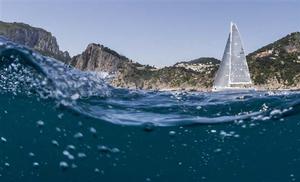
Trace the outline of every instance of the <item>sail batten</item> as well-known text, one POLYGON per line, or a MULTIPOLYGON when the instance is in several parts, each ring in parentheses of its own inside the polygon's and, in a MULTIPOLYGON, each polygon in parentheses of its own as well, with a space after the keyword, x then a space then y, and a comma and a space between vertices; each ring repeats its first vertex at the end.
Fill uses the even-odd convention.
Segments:
POLYGON ((229 38, 228 37, 225 49, 220 66, 215 76, 213 90, 220 90, 228 88, 237 88, 247 86, 252 84, 244 50, 243 46, 237 26, 231 22, 229 38))

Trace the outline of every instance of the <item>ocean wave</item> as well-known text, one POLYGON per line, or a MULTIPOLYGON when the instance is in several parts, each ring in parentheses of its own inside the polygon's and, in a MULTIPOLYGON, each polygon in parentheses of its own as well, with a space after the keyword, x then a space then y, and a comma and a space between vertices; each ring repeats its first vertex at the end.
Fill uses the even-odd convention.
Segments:
POLYGON ((300 110, 300 93, 288 91, 280 92, 258 92, 254 91, 248 92, 221 93, 189 92, 165 92, 121 89, 110 86, 105 79, 108 75, 89 72, 84 72, 70 67, 52 58, 43 56, 36 52, 28 48, 0 38, 0 93, 9 93, 13 95, 18 95, 33 96, 39 99, 50 99, 55 101, 59 107, 65 107, 82 115, 117 124, 128 125, 141 125, 166 126, 197 124, 212 124, 228 122, 252 122, 274 120, 279 120, 283 118, 298 114, 300 110))
POLYGON ((48 97, 56 98, 58 100, 67 101, 74 100, 78 97, 102 96, 106 96, 110 94, 111 87, 105 82, 104 77, 108 75, 89 72, 82 72, 76 69, 74 69, 52 58, 43 56, 23 46, 7 41, 0 39, 1 44, 0 49, 1 61, 0 59, 1 73, 1 82, 0 86, 2 91, 17 92, 21 93, 25 91, 33 91, 48 97))

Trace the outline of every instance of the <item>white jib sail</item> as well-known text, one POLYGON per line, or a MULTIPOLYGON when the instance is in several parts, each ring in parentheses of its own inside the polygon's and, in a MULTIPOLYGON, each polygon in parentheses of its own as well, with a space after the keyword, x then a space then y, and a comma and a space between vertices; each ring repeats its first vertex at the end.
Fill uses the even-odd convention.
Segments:
POLYGON ((230 54, 231 50, 230 49, 231 35, 230 33, 226 44, 225 50, 220 65, 220 66, 215 76, 214 83, 214 87, 215 89, 220 88, 224 88, 229 87, 229 77, 230 71, 229 73, 230 67, 230 54))

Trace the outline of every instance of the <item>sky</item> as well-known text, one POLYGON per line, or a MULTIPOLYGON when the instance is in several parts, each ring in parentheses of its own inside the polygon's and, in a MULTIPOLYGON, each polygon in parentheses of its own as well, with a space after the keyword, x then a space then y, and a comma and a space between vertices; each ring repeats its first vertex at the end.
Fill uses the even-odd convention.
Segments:
POLYGON ((0 0, 0 20, 8 22, 22 22, 48 30, 56 37, 61 50, 68 50, 72 56, 82 53, 89 43, 98 43, 108 47, 133 60, 145 64, 154 65, 159 67, 171 65, 179 61, 186 61, 202 57, 213 57, 221 59, 229 31, 229 26, 231 21, 235 22, 239 28, 247 54, 292 32, 300 31, 300 2, 296 0, 183 0, 60 0, 0 0))

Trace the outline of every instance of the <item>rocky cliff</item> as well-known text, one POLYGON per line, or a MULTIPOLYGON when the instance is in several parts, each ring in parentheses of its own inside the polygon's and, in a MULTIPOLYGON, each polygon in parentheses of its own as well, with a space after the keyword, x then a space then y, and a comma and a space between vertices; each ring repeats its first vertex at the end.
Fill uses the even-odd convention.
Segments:
POLYGON ((112 50, 99 44, 92 43, 87 46, 87 47, 85 51, 78 55, 73 57, 68 63, 73 66, 81 70, 86 71, 96 71, 107 72, 112 74, 121 71, 119 70, 130 69, 131 66, 132 67, 138 68, 139 67, 148 67, 142 65, 138 63, 134 63, 133 61, 128 59, 127 57, 123 56, 112 50))
POLYGON ((102 45, 93 43, 88 45, 85 51, 78 55, 72 58, 69 64, 83 71, 93 71, 106 72, 116 75, 110 82, 115 86, 128 88, 151 89, 173 89, 206 90, 210 88, 212 84, 212 79, 217 67, 216 66, 219 61, 213 58, 204 58, 197 61, 194 60, 190 63, 185 61, 184 65, 192 65, 200 69, 198 70, 193 70, 181 65, 172 66, 159 69, 148 65, 142 65, 133 61, 102 45))
POLYGON ((70 58, 69 54, 66 50, 65 52, 59 50, 59 46, 58 46, 56 38, 49 32, 40 28, 32 27, 26 24, 22 23, 8 23, 0 21, 0 35, 1 35, 15 42, 29 47, 45 55, 56 58, 57 59, 63 61, 68 61, 70 58))
POLYGON ((212 58, 205 57, 199 58, 194 60, 188 61, 179 62, 172 66, 159 69, 151 70, 144 70, 137 73, 135 80, 141 80, 142 85, 136 85, 140 88, 147 89, 172 90, 210 90, 212 86, 215 72, 216 72, 220 62, 218 59, 212 58))
MULTIPOLYGON (((81 70, 86 71, 107 72, 115 75, 111 82, 112 85, 119 87, 147 89, 194 90, 210 90, 212 86, 214 75, 218 68, 220 61, 214 58, 201 58, 190 61, 179 62, 172 66, 159 69, 148 65, 143 65, 133 61, 102 45, 93 43, 88 45, 85 51, 71 59, 68 53, 60 51, 56 40, 49 32, 39 28, 35 28, 23 23, 6 23, 0 21, 0 34, 10 39, 15 42, 25 45, 34 49, 45 55, 54 57, 81 70)), ((247 56, 250 73, 255 87, 262 89, 300 89, 300 33, 296 32, 290 34, 275 42, 261 48, 247 56)))
MULTIPOLYGON (((166 89, 173 90, 210 90, 212 86, 215 73, 219 66, 220 61, 214 58, 201 58, 190 61, 178 62, 174 66, 166 67, 160 69, 135 63, 123 56, 103 46, 94 44, 90 44, 82 54, 75 57, 71 60, 71 65, 82 70, 99 71, 104 71, 116 74, 111 83, 115 86, 128 88, 157 89, 162 90, 166 89)), ((300 33, 296 32, 257 50, 247 56, 250 73, 255 87, 259 89, 300 89, 300 33)))
MULTIPOLYGON (((277 90, 278 89, 300 89, 300 32, 295 32, 286 36, 251 53, 247 57, 247 61, 249 66, 249 70, 255 87, 259 89, 277 90)), ((178 89, 189 88, 197 90, 210 90, 213 82, 214 75, 219 65, 219 60, 212 58, 200 58, 190 61, 177 63, 172 67, 164 68, 157 71, 151 78, 153 81, 153 77, 163 77, 167 75, 168 81, 167 85, 162 84, 162 87, 178 89), (183 68, 180 72, 177 68, 183 68)), ((160 84, 155 85, 156 81, 151 83, 158 89, 160 84)))
POLYGON ((247 56, 248 63, 251 76, 256 87, 266 89, 300 89, 300 32, 296 32, 288 35, 283 38, 263 47, 252 53, 247 56))
POLYGON ((195 71, 181 67, 176 67, 172 66, 170 67, 166 67, 159 69, 147 69, 141 70, 137 69, 125 70, 116 75, 115 79, 112 80, 112 84, 117 87, 136 88, 144 89, 163 90, 205 90, 210 90, 211 86, 212 86, 213 76, 216 70, 208 72, 209 73, 195 71))

